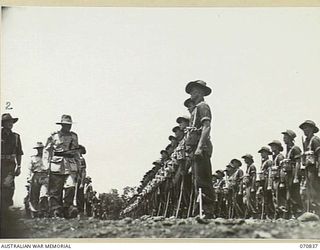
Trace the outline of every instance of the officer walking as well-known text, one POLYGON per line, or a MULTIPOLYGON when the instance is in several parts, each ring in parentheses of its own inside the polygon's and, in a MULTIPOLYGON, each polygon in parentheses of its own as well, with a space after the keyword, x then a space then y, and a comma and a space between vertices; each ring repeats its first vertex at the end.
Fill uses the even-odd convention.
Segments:
POLYGON ((47 216, 48 210, 48 183, 49 179, 48 174, 48 165, 43 164, 43 152, 44 146, 42 142, 37 142, 33 148, 37 150, 37 154, 32 156, 31 157, 31 161, 29 167, 29 171, 28 180, 31 184, 29 201, 30 199, 30 205, 29 205, 32 217, 38 217, 47 216))
POLYGON ((79 157, 78 148, 79 150, 78 138, 77 134, 71 131, 71 128, 73 123, 70 115, 62 115, 61 120, 62 121, 55 123, 62 126, 59 131, 55 132, 48 138, 45 148, 45 152, 47 156, 47 160, 50 167, 49 182, 49 205, 51 211, 55 217, 75 217, 76 215, 73 203, 75 193, 76 177, 78 169, 79 157), (64 190, 64 196, 62 195, 64 190))

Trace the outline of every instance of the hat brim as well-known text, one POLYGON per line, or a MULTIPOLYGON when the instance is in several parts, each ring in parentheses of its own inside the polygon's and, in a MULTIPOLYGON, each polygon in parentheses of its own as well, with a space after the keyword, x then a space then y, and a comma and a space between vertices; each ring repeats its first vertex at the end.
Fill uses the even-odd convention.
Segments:
POLYGON ((183 121, 187 122, 191 121, 189 119, 182 117, 178 117, 176 121, 178 124, 182 123, 183 121))
POLYGON ((44 148, 44 146, 36 146, 38 147, 33 147, 33 149, 44 148))
POLYGON ((69 125, 75 124, 72 122, 58 122, 55 124, 60 125, 66 124, 69 125))
POLYGON ((210 95, 212 91, 211 88, 208 87, 200 84, 196 82, 189 82, 186 87, 185 89, 186 93, 190 94, 191 91, 193 87, 198 87, 204 90, 204 96, 206 96, 210 95))
POLYGON ((13 123, 16 123, 18 120, 18 118, 12 118, 8 119, 5 119, 0 122, 2 123, 6 121, 13 121, 13 123))
POLYGON ((264 150, 259 150, 258 153, 266 152, 270 155, 272 155, 272 152, 270 151, 265 150, 263 149, 264 150))
POLYGON ((314 131, 314 133, 315 133, 319 132, 319 128, 318 127, 308 123, 305 122, 303 123, 298 127, 301 129, 302 129, 306 126, 308 126, 313 127, 314 131))
POLYGON ((270 143, 267 145, 272 146, 273 145, 278 147, 280 151, 283 151, 284 150, 282 146, 275 143, 270 143))

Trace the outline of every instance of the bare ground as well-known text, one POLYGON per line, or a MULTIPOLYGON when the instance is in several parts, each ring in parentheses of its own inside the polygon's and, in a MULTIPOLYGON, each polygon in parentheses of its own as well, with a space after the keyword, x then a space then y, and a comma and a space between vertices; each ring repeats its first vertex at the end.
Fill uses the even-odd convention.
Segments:
POLYGON ((38 219, 27 219, 17 210, 6 219, 7 222, 2 229, 1 234, 1 238, 245 238, 250 239, 254 238, 271 239, 320 239, 320 224, 319 220, 315 219, 313 221, 303 222, 299 220, 285 220, 281 219, 275 220, 249 220, 235 219, 229 220, 220 218, 209 220, 203 220, 196 218, 181 219, 157 217, 144 216, 139 219, 125 218, 121 220, 101 220, 89 218, 81 219, 50 219, 46 218, 38 219))

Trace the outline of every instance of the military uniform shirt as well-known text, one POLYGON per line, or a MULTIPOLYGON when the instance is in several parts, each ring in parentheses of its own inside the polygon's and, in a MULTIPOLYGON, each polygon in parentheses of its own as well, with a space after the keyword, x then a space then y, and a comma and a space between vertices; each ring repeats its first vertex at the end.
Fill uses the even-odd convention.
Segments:
POLYGON ((281 161, 285 158, 284 157, 282 153, 280 153, 275 156, 273 156, 273 165, 278 166, 280 166, 281 161))
POLYGON ((31 161, 29 167, 30 172, 34 173, 37 172, 45 172, 49 169, 48 168, 43 162, 42 157, 35 155, 33 156, 31 156, 31 161))
POLYGON ((19 134, 12 132, 13 131, 8 132, 2 128, 1 133, 1 155, 10 155, 14 154, 19 155, 23 155, 23 154, 20 137, 19 134))
POLYGON ((304 144, 305 146, 306 151, 310 150, 314 151, 314 152, 316 156, 319 156, 320 152, 320 138, 317 136, 315 135, 311 138, 306 138, 306 140, 304 144))
POLYGON ((286 158, 291 160, 292 162, 296 162, 301 156, 302 151, 301 150, 298 146, 294 145, 294 146, 287 149, 286 158))
POLYGON ((211 122, 212 117, 211 112, 209 105, 202 101, 196 105, 196 107, 193 111, 191 115, 190 122, 190 126, 198 128, 201 128, 203 121, 207 120, 211 122))

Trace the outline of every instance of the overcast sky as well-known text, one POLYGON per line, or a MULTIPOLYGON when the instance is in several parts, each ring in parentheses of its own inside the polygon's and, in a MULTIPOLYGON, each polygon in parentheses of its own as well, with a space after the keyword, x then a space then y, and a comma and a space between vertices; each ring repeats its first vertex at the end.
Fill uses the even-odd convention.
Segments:
POLYGON ((54 123, 59 121, 62 114, 70 114, 75 123, 71 129, 78 134, 79 142, 85 146, 88 174, 92 177, 94 188, 99 192, 108 191, 112 188, 122 189, 126 185, 137 186, 145 172, 152 167, 151 163, 160 157, 159 152, 169 143, 168 139, 177 117, 188 113, 182 103, 188 96, 184 91, 186 83, 192 80, 202 79, 214 90, 206 100, 211 107, 213 116, 211 136, 214 146, 214 154, 212 160, 213 170, 223 168, 233 158, 239 158, 246 153, 252 153, 259 167, 258 149, 275 139, 282 139, 281 131, 292 128, 298 135, 297 142, 300 146, 302 132, 297 126, 306 119, 312 119, 320 125, 319 100, 320 66, 320 8, 93 8, 71 8, 19 7, 6 9, 2 14, 1 57, 1 113, 5 112, 5 103, 11 101, 11 114, 19 119, 14 128, 21 136, 24 151, 22 173, 16 180, 15 204, 21 204, 25 194, 26 170, 31 155, 35 153, 31 146, 37 141, 44 141, 60 127, 54 123))

